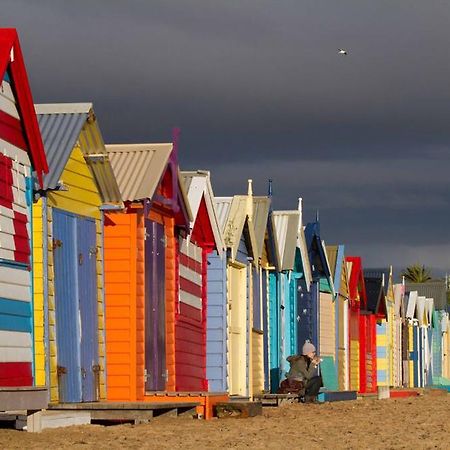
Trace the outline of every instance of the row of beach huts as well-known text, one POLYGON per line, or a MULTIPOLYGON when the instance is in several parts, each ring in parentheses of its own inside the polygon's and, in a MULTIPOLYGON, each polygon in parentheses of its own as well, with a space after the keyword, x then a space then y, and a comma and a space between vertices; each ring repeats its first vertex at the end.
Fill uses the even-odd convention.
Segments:
POLYGON ((440 281, 414 285, 395 284, 392 269, 365 269, 360 257, 346 255, 344 245, 325 245, 318 220, 304 224, 301 201, 290 210, 276 210, 269 186, 267 195, 254 195, 250 180, 241 193, 230 197, 215 197, 208 170, 182 171, 178 164, 178 134, 175 130, 171 143, 105 145, 92 103, 34 104, 16 31, 0 28, 0 411, 42 409, 97 404, 195 404, 199 413, 211 418, 214 404, 234 399, 251 400, 277 391, 289 368, 286 357, 299 353, 305 340, 313 342, 320 355, 325 399, 328 392, 374 393, 378 387, 423 387, 450 384, 450 332, 445 283, 440 281))

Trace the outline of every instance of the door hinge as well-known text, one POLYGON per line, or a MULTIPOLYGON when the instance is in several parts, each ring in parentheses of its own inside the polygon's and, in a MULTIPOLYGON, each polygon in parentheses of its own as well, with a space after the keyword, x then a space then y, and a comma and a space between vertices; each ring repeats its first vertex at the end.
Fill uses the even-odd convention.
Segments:
POLYGON ((96 247, 91 247, 89 250, 89 259, 91 259, 91 257, 98 254, 98 248, 96 247))
POLYGON ((166 249, 167 246, 167 240, 166 236, 164 236, 160 238, 160 241, 166 249))
POLYGON ((82 265, 84 260, 83 254, 81 253, 79 253, 78 257, 78 261, 79 265, 82 265))
POLYGON ((52 243, 52 247, 54 251, 57 248, 61 248, 63 246, 63 242, 61 240, 53 238, 52 243))
POLYGON ((149 375, 147 369, 145 369, 144 372, 144 381, 147 382, 149 375))
POLYGON ((164 375, 163 373, 163 377, 165 380, 167 382, 169 378, 169 373, 168 369, 166 369, 164 375))

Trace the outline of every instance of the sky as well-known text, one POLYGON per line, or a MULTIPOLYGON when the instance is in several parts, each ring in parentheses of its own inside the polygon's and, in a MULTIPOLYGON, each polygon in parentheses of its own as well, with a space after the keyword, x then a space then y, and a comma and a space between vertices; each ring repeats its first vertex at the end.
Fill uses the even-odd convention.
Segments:
POLYGON ((268 178, 273 179, 273 209, 297 209, 298 196, 303 199, 305 222, 314 219, 318 210, 323 240, 328 244, 345 243, 347 254, 360 255, 366 268, 392 265, 399 269, 417 262, 431 267, 436 275, 450 271, 450 59, 448 49, 450 38, 450 6, 447 1, 355 0, 215 0, 93 0, 2 0, 0 26, 18 28, 35 103, 93 102, 106 143, 167 142, 175 126, 181 129, 179 153, 181 169, 210 169, 216 196, 246 193, 248 177, 254 180, 254 194, 266 195, 268 178), (337 48, 346 48, 348 56, 337 55, 337 48))

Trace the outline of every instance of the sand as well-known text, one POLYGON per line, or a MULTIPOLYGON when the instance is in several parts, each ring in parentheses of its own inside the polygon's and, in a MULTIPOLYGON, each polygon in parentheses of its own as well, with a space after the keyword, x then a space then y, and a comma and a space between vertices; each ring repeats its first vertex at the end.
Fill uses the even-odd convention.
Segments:
POLYGON ((294 404, 276 408, 265 408, 262 416, 246 419, 216 419, 209 421, 184 418, 158 418, 148 424, 103 426, 92 425, 46 430, 38 434, 12 430, 0 429, 0 449, 43 449, 72 448, 76 449, 155 448, 161 449, 246 448, 269 448, 290 450, 295 448, 326 449, 450 449, 450 395, 436 397, 426 396, 416 398, 383 400, 369 399, 319 405, 294 404))

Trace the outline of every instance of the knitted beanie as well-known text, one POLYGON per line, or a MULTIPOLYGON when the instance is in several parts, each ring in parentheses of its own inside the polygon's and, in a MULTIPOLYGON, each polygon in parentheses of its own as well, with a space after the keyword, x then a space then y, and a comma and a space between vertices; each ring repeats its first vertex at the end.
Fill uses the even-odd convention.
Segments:
POLYGON ((315 346, 310 342, 308 341, 306 341, 303 346, 302 350, 302 354, 305 355, 306 355, 312 352, 315 352, 316 350, 315 346))

